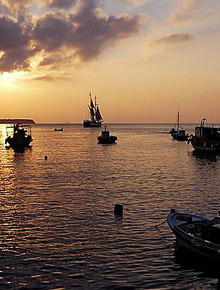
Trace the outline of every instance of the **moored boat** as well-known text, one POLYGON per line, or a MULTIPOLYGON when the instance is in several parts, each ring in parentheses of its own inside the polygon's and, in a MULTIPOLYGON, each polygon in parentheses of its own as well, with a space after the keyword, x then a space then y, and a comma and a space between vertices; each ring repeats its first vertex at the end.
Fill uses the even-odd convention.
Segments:
POLYGON ((215 217, 211 219, 206 218, 188 213, 182 213, 171 210, 167 218, 168 225, 169 225, 176 237, 178 245, 204 258, 220 263, 220 228, 216 225, 220 225, 220 217, 215 217))
POLYGON ((187 141, 188 139, 188 135, 184 129, 180 126, 180 115, 178 110, 177 121, 174 125, 174 127, 170 130, 169 134, 170 133, 173 139, 180 141, 187 141))
MULTIPOLYGON (((5 144, 9 144, 9 147, 15 150, 17 150, 19 151, 24 149, 31 146, 30 145, 30 144, 33 140, 31 134, 31 126, 29 125, 24 125, 16 124, 12 127, 8 127, 5 129, 9 130, 7 129, 13 128, 13 135, 11 136, 9 135, 5 140, 5 144)), ((7 135, 8 135, 8 131, 7 130, 7 135)))
POLYGON ((206 126, 205 123, 206 119, 205 118, 201 120, 200 126, 195 127, 195 135, 191 135, 190 137, 190 141, 192 145, 196 152, 204 152, 218 154, 220 153, 220 128, 216 128, 213 126, 206 126))
POLYGON ((96 95, 95 97, 95 101, 94 103, 90 92, 90 94, 89 94, 90 98, 90 105, 88 105, 89 109, 90 119, 87 119, 83 121, 83 126, 86 127, 90 127, 94 128, 97 127, 101 127, 102 125, 103 119, 100 112, 99 107, 97 103, 96 95))
POLYGON ((55 128, 54 131, 63 131, 63 128, 55 128))
POLYGON ((101 136, 97 137, 99 145, 100 144, 112 144, 116 142, 117 141, 117 137, 115 136, 110 135, 109 131, 107 130, 106 129, 106 125, 105 127, 105 131, 104 129, 101 133, 101 136))

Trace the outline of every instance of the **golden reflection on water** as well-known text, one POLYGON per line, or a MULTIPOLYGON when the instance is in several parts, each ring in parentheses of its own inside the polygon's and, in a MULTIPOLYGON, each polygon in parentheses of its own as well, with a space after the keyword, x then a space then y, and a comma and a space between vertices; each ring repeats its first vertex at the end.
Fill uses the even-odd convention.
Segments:
POLYGON ((0 189, 0 193, 5 193, 8 191, 13 189, 14 185, 14 175, 15 177, 14 171, 13 160, 14 152, 11 150, 6 149, 5 144, 5 140, 7 137, 7 129, 6 129, 8 125, 4 124, 0 124, 0 154, 1 158, 0 175, 1 175, 0 184, 1 188, 0 189))

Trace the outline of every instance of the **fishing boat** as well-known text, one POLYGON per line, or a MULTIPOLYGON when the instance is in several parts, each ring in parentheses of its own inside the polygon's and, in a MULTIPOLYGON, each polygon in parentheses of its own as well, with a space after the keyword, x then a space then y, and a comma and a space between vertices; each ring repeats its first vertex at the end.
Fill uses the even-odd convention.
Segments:
POLYGON ((171 129, 169 133, 170 133, 173 138, 174 139, 180 141, 187 141, 188 139, 188 135, 184 129, 180 126, 180 115, 178 110, 177 120, 176 123, 175 123, 173 128, 171 129))
POLYGON ((176 237, 178 245, 202 257, 203 258, 207 258, 211 260, 216 262, 220 262, 220 227, 219 229, 220 221, 220 216, 210 219, 188 213, 183 213, 177 212, 172 208, 167 218, 167 222, 176 237))
POLYGON ((55 128, 54 131, 63 131, 63 128, 55 128))
POLYGON ((89 94, 90 100, 90 105, 88 105, 89 109, 90 119, 87 119, 83 121, 83 126, 86 127, 101 127, 102 125, 103 119, 100 112, 98 104, 97 103, 97 99, 95 95, 95 101, 94 103, 90 92, 90 94, 89 94))
POLYGON ((97 137, 99 145, 100 144, 112 144, 116 142, 117 138, 118 137, 110 135, 109 131, 107 130, 106 129, 106 125, 105 127, 105 131, 104 129, 101 133, 101 136, 97 137))
POLYGON ((220 152, 220 128, 214 128, 214 126, 206 126, 205 123, 206 119, 205 118, 201 120, 200 126, 195 127, 195 135, 191 135, 190 137, 190 141, 192 145, 196 152, 206 152, 210 153, 219 154, 220 152))
POLYGON ((9 147, 15 150, 22 150, 28 147, 30 147, 30 144, 33 140, 31 134, 31 126, 29 125, 14 124, 14 126, 12 127, 6 127, 6 133, 8 137, 5 140, 5 144, 9 144, 9 147), (12 128, 13 130, 13 135, 11 136, 9 135, 8 130, 12 128))

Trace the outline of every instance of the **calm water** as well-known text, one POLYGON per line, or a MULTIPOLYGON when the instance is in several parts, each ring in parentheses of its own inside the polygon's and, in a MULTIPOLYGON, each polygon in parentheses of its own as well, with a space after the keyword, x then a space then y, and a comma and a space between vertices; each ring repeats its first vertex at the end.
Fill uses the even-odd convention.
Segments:
MULTIPOLYGON (((184 142, 173 141, 167 133, 171 125, 161 124, 121 124, 108 126, 112 134, 118 136, 118 145, 103 146, 97 144, 97 137, 100 133, 100 129, 85 129, 78 125, 64 125, 64 132, 53 132, 58 125, 38 125, 33 128, 33 147, 23 154, 4 149, 5 127, 0 126, 0 232, 0 289, 137 289, 212 289, 218 280, 218 273, 210 273, 198 263, 181 259, 175 249, 175 238, 165 222, 158 230, 154 227, 165 220, 170 208, 191 212, 209 217, 215 216, 220 208, 220 157, 215 159, 197 157, 192 152, 192 147, 184 142), (115 218, 113 212, 116 202, 124 205, 124 219, 115 218), (48 160, 44 160, 44 155, 48 155, 48 160)), ((194 126, 186 124, 185 128, 192 134, 194 126)))

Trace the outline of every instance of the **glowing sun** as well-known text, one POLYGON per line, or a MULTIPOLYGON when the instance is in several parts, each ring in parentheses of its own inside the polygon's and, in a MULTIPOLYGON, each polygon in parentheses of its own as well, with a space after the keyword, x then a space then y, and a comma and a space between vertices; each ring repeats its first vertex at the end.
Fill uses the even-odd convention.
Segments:
POLYGON ((5 71, 5 73, 4 71, 2 75, 3 79, 3 80, 7 80, 9 78, 10 74, 9 73, 5 71))

